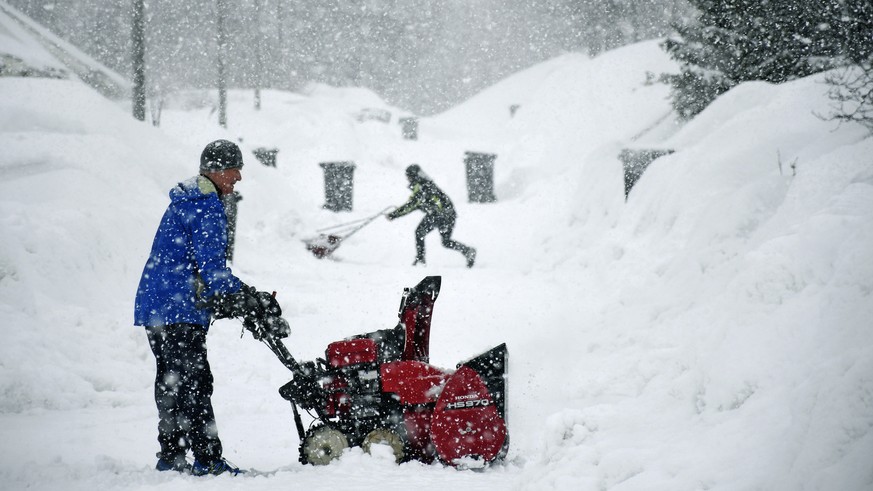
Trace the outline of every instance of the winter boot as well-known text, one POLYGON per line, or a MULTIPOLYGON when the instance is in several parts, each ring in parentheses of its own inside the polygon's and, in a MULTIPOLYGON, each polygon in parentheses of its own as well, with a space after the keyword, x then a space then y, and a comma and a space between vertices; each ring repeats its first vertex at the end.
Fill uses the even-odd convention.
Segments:
POLYGON ((158 471, 176 471, 182 473, 189 474, 192 472, 192 468, 183 455, 171 458, 159 457, 158 461, 155 468, 158 471))
POLYGON ((473 248, 469 248, 465 254, 466 260, 466 264, 468 268, 472 268, 475 262, 476 256, 476 250, 473 248))
POLYGON ((246 472, 229 463, 226 459, 222 458, 208 464, 203 463, 198 460, 195 461, 192 467, 192 474, 196 476, 215 475, 219 475, 226 472, 231 475, 235 476, 246 472))

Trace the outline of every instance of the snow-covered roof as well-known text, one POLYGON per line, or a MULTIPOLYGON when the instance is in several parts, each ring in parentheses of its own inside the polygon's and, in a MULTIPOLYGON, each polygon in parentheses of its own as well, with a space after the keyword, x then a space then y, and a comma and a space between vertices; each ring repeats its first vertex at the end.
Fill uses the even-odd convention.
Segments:
POLYGON ((127 97, 131 90, 131 83, 126 79, 71 44, 55 35, 46 28, 5 2, 0 1, 0 76, 29 76, 59 78, 69 78, 71 73, 105 96, 115 99, 127 97))

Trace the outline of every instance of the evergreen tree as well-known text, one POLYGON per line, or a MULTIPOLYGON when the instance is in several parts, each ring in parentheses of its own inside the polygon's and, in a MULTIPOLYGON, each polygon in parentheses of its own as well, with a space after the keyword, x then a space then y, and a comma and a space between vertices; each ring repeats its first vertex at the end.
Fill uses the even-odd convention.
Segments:
POLYGON ((837 27, 842 21, 840 15, 847 0, 804 1, 800 0, 690 0, 700 13, 692 23, 676 27, 680 37, 666 40, 663 46, 670 56, 682 64, 680 73, 663 75, 662 80, 673 87, 673 105, 681 117, 690 118, 697 114, 719 95, 743 81, 760 80, 776 83, 803 77, 835 66, 840 52, 837 27))
POLYGON ((841 9, 832 20, 837 28, 841 54, 847 62, 847 67, 828 75, 827 80, 831 87, 828 94, 834 104, 831 118, 843 122, 854 122, 864 125, 873 135, 873 0, 847 0, 841 3, 841 9))
POLYGON ((837 37, 840 44, 840 53, 851 63, 857 65, 870 64, 873 60, 873 0, 842 0, 838 3, 840 8, 831 13, 831 21, 838 31, 837 37))

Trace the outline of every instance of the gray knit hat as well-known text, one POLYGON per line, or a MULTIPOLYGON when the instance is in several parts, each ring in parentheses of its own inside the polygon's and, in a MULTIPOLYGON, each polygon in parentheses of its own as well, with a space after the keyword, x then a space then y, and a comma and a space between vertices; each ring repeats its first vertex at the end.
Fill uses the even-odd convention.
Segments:
POLYGON ((204 172, 218 172, 229 169, 239 169, 243 167, 243 160, 240 148, 233 142, 221 139, 209 143, 204 149, 201 155, 199 171, 204 172))

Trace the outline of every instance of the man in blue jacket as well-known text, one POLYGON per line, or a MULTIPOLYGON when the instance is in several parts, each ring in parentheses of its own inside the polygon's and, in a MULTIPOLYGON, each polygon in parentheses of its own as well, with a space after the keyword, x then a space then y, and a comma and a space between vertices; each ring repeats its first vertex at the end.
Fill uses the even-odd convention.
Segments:
POLYGON ((242 155, 238 145, 226 140, 217 140, 207 145, 201 155, 200 174, 175 186, 169 193, 170 203, 160 223, 136 295, 134 324, 145 327, 150 345, 156 359, 155 397, 159 415, 158 438, 160 445, 156 469, 188 472, 198 475, 242 472, 223 458, 212 406, 213 378, 207 359, 206 334, 212 318, 244 316, 246 309, 256 309, 262 316, 266 307, 274 315, 282 314, 276 302, 266 306, 258 302, 258 292, 242 283, 226 264, 227 220, 220 197, 232 193, 235 183, 241 180, 242 155), (190 448, 196 460, 192 466, 186 462, 186 453, 190 448))

